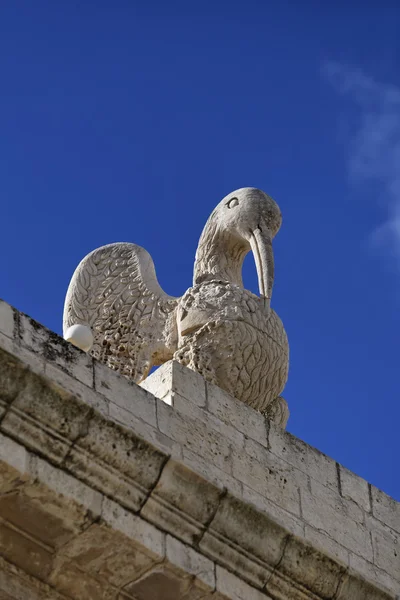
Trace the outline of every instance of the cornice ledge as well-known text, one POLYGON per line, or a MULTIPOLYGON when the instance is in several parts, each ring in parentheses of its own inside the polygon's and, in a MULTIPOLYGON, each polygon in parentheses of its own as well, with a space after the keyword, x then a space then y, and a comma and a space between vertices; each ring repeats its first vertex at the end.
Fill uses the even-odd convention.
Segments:
POLYGON ((58 467, 64 469, 126 508, 196 549, 250 584, 274 600, 394 600, 395 596, 365 582, 362 578, 342 564, 312 547, 308 542, 293 535, 266 514, 208 481, 134 433, 99 414, 94 409, 56 385, 51 380, 31 372, 19 360, 0 350, 0 361, 13 368, 13 377, 5 378, 2 383, 4 401, 0 430, 58 467))

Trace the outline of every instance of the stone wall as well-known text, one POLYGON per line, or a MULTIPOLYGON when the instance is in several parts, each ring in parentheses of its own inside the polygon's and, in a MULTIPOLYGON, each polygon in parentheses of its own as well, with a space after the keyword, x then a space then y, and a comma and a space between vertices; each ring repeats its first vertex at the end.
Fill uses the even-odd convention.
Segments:
MULTIPOLYGON (((165 591, 165 578, 184 586, 173 598, 229 598, 239 600, 327 598, 345 600, 396 598, 400 591, 400 505, 325 455, 265 421, 262 415, 238 402, 217 387, 205 383, 199 375, 172 362, 161 367, 140 387, 130 383, 5 303, 0 303, 1 387, 0 416, 0 452, 3 495, 12 492, 30 509, 39 484, 49 490, 49 515, 76 515, 60 529, 71 533, 63 543, 40 540, 51 556, 44 571, 28 572, 42 585, 73 598, 82 596, 70 587, 76 578, 63 575, 64 562, 110 592, 109 598, 148 598, 133 585, 145 586, 144 573, 157 574, 153 565, 162 565, 165 591), (108 577, 75 560, 83 536, 93 532, 93 546, 105 527, 108 535, 129 535, 125 544, 147 559, 128 583, 110 581, 108 577), (60 493, 67 497, 69 510, 59 498, 60 493)), ((0 530, 0 554, 4 560, 4 573, 18 560, 0 530)), ((25 564, 17 564, 22 582, 25 564)))

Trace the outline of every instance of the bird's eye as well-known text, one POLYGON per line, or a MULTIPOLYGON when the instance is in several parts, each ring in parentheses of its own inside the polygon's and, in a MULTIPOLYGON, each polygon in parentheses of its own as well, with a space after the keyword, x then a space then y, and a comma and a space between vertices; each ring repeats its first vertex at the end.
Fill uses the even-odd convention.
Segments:
POLYGON ((239 204, 239 201, 237 197, 233 197, 228 201, 227 206, 229 209, 233 208, 239 204))

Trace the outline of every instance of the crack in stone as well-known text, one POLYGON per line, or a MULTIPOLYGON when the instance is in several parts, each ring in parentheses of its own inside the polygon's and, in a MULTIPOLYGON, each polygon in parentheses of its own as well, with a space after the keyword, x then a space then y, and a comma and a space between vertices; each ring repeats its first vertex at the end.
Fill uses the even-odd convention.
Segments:
POLYGON ((142 511, 153 492, 160 480, 164 470, 171 457, 170 455, 166 455, 161 466, 159 473, 157 477, 147 493, 137 513, 141 515, 141 511, 142 511))
POLYGON ((193 540, 193 544, 195 548, 199 549, 199 546, 205 534, 208 530, 216 515, 221 504, 221 503, 228 493, 228 490, 225 486, 220 493, 218 497, 218 501, 216 506, 207 520, 203 526, 203 530, 198 536, 194 536, 193 540))
POLYGON ((346 577, 348 576, 348 574, 347 570, 344 570, 340 576, 338 581, 336 589, 332 598, 332 600, 337 600, 338 596, 340 592, 346 577))
POLYGON ((271 451, 270 437, 270 421, 266 416, 264 413, 264 419, 266 435, 266 449, 269 451, 271 451))
MULTIPOLYGON (((89 408, 89 409, 85 419, 82 424, 78 433, 74 440, 70 440, 70 445, 67 451, 60 464, 59 463, 59 468, 65 468, 69 473, 69 470, 66 463, 70 457, 72 452, 79 441, 87 436, 89 431, 89 427, 90 423, 94 417, 95 412, 93 408, 89 408)), ((74 474, 75 478, 77 476, 74 474)))
POLYGON ((372 491, 372 487, 371 483, 368 483, 368 491, 370 506, 370 511, 373 516, 374 516, 373 505, 372 491))
POLYGON ((338 462, 335 463, 336 467, 337 478, 339 494, 343 499, 342 486, 342 485, 340 473, 340 466, 338 462))
POLYGON ((262 589, 262 591, 268 592, 267 587, 269 584, 272 578, 279 568, 283 560, 286 549, 290 540, 293 537, 290 533, 285 539, 281 555, 277 563, 273 569, 268 579, 264 585, 262 589))

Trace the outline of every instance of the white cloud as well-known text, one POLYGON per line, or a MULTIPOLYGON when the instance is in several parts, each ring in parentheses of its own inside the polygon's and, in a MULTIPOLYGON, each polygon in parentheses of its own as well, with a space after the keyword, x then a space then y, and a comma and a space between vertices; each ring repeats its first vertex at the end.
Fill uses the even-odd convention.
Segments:
POLYGON ((360 184, 375 181, 380 191, 379 202, 386 205, 388 219, 377 228, 372 237, 373 241, 385 246, 400 260, 400 88, 390 85, 385 85, 366 75, 362 71, 344 66, 338 63, 330 62, 323 67, 323 73, 338 93, 348 96, 356 106, 358 111, 356 126, 350 140, 348 159, 348 169, 350 178, 353 183, 360 184))

